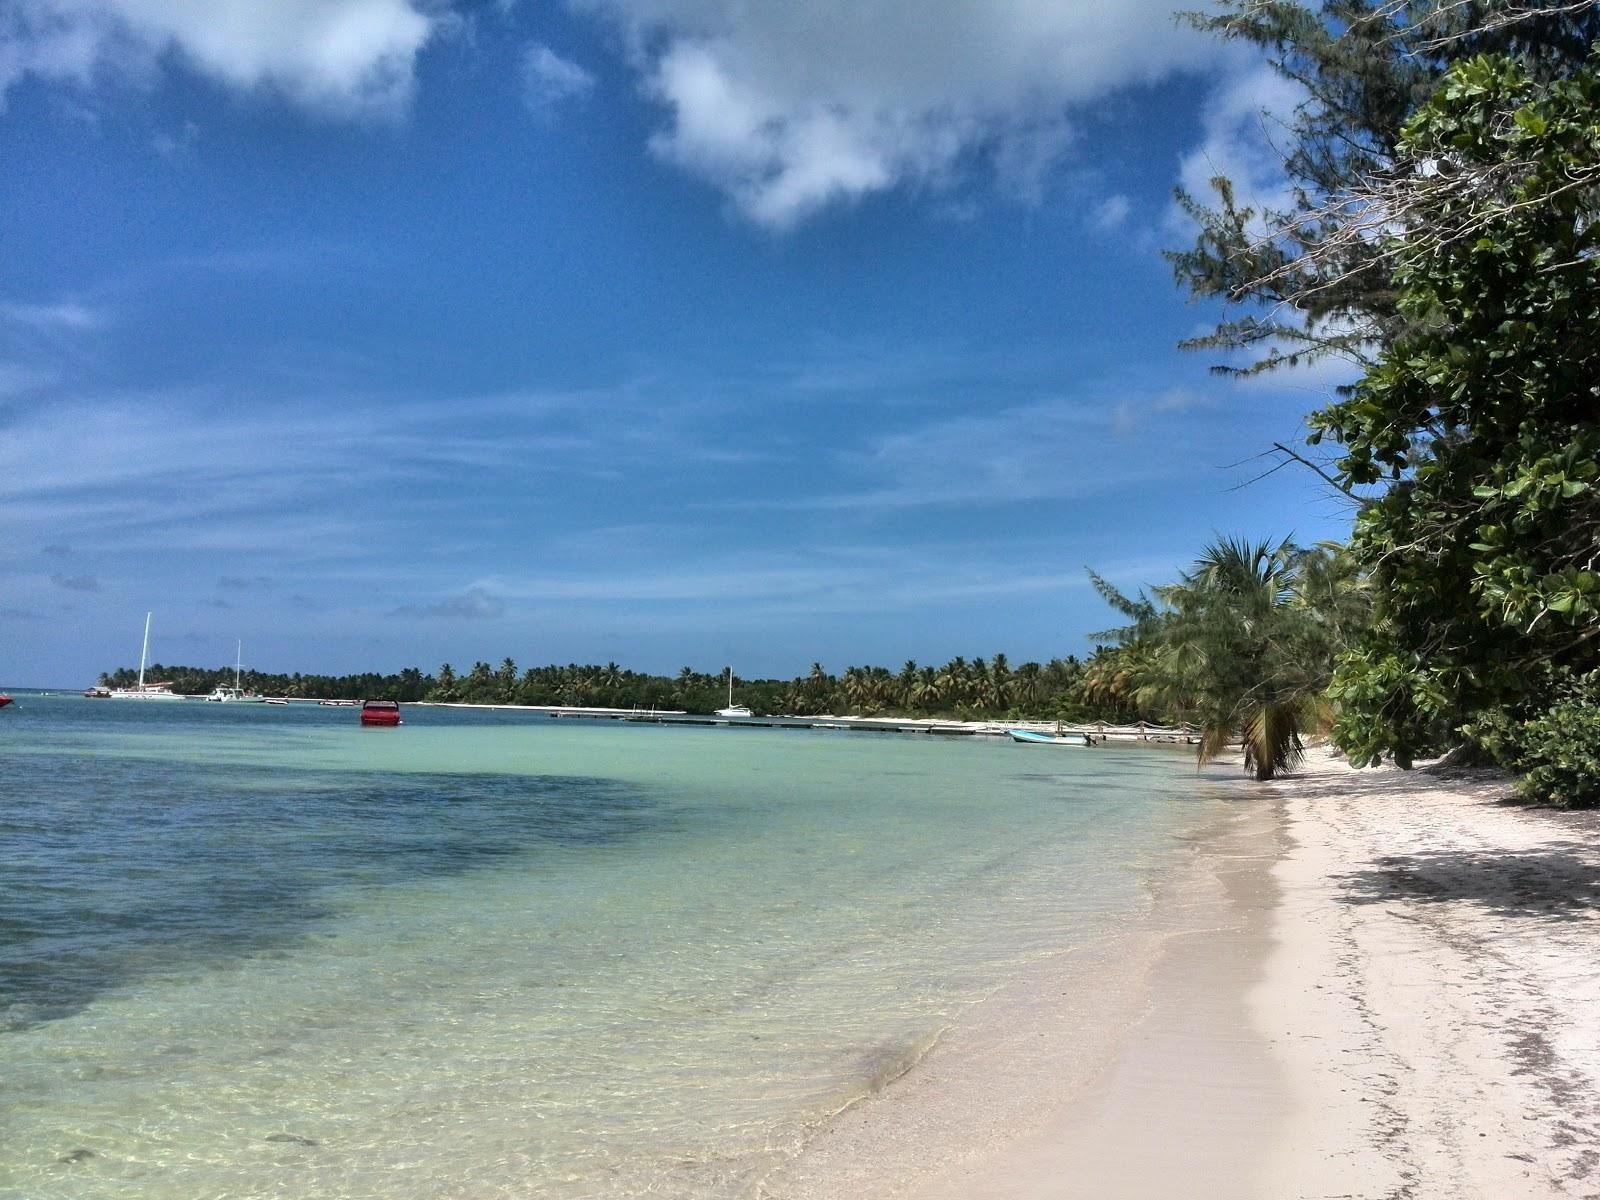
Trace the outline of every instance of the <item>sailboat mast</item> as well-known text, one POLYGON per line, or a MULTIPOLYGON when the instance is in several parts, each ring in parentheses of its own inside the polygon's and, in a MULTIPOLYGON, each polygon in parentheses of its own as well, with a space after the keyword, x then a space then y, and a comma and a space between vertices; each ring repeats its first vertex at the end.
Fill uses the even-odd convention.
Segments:
POLYGON ((152 614, 147 611, 147 616, 141 653, 141 658, 138 681, 138 690, 142 693, 144 689, 144 681, 147 657, 149 632, 152 614))
POLYGON ((731 664, 727 669, 728 675, 728 695, 727 706, 731 709, 733 702, 733 680, 731 664))
POLYGON ((237 693, 241 690, 240 685, 242 662, 242 639, 236 642, 236 680, 235 689, 237 693))

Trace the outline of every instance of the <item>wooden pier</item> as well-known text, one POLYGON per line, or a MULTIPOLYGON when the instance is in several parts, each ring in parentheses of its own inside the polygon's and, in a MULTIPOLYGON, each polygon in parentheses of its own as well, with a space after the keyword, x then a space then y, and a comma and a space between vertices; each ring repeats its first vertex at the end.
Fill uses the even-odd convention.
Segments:
POLYGON ((962 722, 932 719, 837 716, 774 716, 722 717, 711 714, 692 714, 682 710, 664 710, 448 703, 433 705, 439 707, 530 713, 554 718, 622 721, 647 724, 911 734, 938 736, 1006 737, 1013 728, 1042 733, 1087 736, 1101 742, 1191 744, 1198 740, 1199 730, 1189 726, 1166 727, 1143 723, 1121 726, 1101 722, 1082 724, 1035 721, 962 722))

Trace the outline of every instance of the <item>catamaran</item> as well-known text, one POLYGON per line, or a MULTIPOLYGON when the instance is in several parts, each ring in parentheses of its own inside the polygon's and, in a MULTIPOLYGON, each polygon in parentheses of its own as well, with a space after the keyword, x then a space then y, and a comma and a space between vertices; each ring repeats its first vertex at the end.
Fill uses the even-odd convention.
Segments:
POLYGON ((181 701, 187 698, 172 691, 170 682, 146 682, 144 678, 148 655, 148 643, 151 619, 151 614, 147 612, 143 643, 142 647, 138 682, 135 688, 117 688, 109 690, 109 698, 118 699, 153 700, 166 700, 181 701))
POLYGON ((715 715, 721 717, 753 717, 753 712, 745 705, 734 705, 733 700, 733 677, 731 665, 727 668, 728 686, 728 703, 726 708, 715 710, 715 715))
POLYGON ((223 702, 265 703, 265 697, 244 692, 241 685, 242 663, 242 640, 236 643, 236 672, 235 683, 231 688, 225 685, 219 685, 212 693, 205 697, 206 701, 223 702))

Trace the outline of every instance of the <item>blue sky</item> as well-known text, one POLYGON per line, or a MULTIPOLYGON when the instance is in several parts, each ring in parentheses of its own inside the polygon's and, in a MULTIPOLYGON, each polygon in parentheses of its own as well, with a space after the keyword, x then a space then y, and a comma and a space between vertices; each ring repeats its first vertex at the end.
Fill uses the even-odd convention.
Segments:
POLYGON ((1178 31, 1165 4, 744 4, 729 0, 606 0, 453 6, 416 0, 21 0, 0 10, 0 463, 0 681, 75 685, 136 658, 144 611, 154 610, 153 657, 221 665, 243 638, 247 662, 268 670, 341 671, 494 661, 608 661, 659 671, 732 662, 747 676, 1005 651, 1015 662, 1086 650, 1085 633, 1111 622, 1082 571, 1087 563, 1129 588, 1170 578, 1211 535, 1340 537, 1349 517, 1306 472, 1286 471, 1239 491, 1272 441, 1298 438, 1303 417, 1344 376, 1337 367, 1239 384, 1207 375, 1210 360, 1174 348, 1216 314, 1184 302, 1159 251, 1188 241, 1170 190, 1224 170, 1256 197, 1276 193, 1264 117, 1295 99, 1255 61, 1178 31))

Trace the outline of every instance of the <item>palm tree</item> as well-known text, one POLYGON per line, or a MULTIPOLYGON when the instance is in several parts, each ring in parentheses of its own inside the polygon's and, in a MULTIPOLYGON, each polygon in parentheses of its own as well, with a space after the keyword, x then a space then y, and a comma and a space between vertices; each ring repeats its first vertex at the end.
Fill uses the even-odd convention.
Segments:
POLYGON ((1017 700, 1025 707, 1032 706, 1039 698, 1042 688, 1042 668, 1038 662, 1027 662, 1019 666, 1015 672, 1017 700))
POLYGON ((1331 675, 1333 646, 1312 615, 1315 610, 1299 599, 1306 554, 1286 539, 1277 544, 1221 539, 1211 545, 1178 583, 1155 590, 1169 612, 1157 643, 1151 675, 1154 688, 1174 703, 1191 703, 1203 728, 1199 752, 1200 762, 1210 761, 1236 740, 1243 747, 1245 769, 1261 781, 1294 768, 1303 755, 1303 735, 1329 723, 1323 693, 1331 675))
POLYGON ((1194 718, 1202 727, 1199 761, 1208 762, 1233 743, 1242 746, 1245 769, 1264 781, 1293 768, 1302 757, 1305 734, 1328 725, 1331 715, 1324 697, 1335 657, 1367 619, 1366 589, 1357 569, 1333 547, 1302 550, 1287 539, 1277 543, 1218 539, 1177 582, 1131 600, 1091 572, 1096 588, 1131 624, 1106 635, 1122 644, 1090 661, 1084 687, 1091 697, 1135 703, 1142 710, 1160 709, 1180 719, 1194 718))

